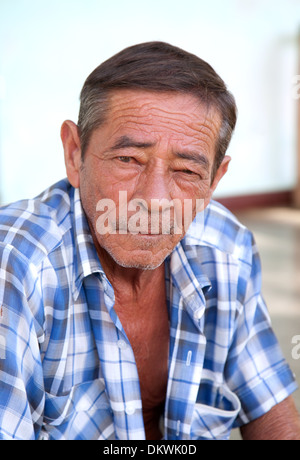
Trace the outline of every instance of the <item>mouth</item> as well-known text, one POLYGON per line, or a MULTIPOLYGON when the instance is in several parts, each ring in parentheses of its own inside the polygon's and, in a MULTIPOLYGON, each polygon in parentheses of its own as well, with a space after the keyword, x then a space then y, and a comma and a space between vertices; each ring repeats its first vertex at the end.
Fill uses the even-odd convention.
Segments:
POLYGON ((145 238, 158 238, 168 236, 168 235, 160 233, 158 234, 150 234, 152 233, 144 234, 138 233, 133 235, 138 236, 145 238))
POLYGON ((174 233, 173 231, 162 233, 163 232, 156 233, 158 232, 149 232, 131 231, 117 231, 116 234, 121 235, 126 235, 135 237, 146 238, 154 238, 169 237, 174 235, 174 233))
POLYGON ((160 225, 153 228, 149 223, 149 225, 139 226, 135 228, 129 228, 121 225, 116 229, 116 233, 122 235, 123 234, 131 235, 135 237, 137 236, 145 238, 156 238, 169 236, 173 236, 176 232, 176 228, 172 223, 165 227, 160 224, 160 225))

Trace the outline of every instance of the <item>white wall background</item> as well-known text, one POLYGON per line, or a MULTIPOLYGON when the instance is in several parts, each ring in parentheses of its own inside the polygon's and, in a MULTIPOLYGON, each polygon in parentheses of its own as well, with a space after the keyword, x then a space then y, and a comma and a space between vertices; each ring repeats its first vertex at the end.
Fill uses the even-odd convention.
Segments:
POLYGON ((217 195, 221 196, 289 189, 295 185, 296 143, 296 103, 293 97, 293 77, 298 73, 297 64, 296 35, 300 26, 300 0, 83 0, 0 0, 0 201, 5 202, 36 195, 52 183, 65 176, 62 150, 59 133, 63 119, 77 120, 79 94, 85 78, 99 63, 127 46, 149 40, 163 40, 184 48, 208 61, 220 74, 236 97, 239 109, 239 121, 229 152, 233 159, 230 172, 221 184, 217 195))

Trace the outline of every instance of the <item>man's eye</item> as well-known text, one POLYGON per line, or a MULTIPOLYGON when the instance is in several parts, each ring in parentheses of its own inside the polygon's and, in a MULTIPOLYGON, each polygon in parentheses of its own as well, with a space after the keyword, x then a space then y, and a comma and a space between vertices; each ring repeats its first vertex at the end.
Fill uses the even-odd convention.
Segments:
POLYGON ((182 178, 186 179, 187 180, 198 180, 202 178, 202 176, 198 173, 192 170, 187 169, 183 169, 178 171, 182 174, 182 178))
POLYGON ((116 158, 119 158, 117 159, 124 163, 128 163, 130 162, 132 158, 127 156, 120 156, 116 158))
POLYGON ((191 175, 197 174, 193 171, 189 170, 185 169, 187 170, 185 170, 180 171, 186 174, 191 175))

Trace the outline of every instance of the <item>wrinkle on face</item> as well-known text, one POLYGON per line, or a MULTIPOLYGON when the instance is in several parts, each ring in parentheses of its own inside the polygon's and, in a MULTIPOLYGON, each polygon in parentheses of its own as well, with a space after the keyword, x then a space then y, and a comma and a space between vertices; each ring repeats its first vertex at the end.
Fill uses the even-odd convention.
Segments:
POLYGON ((111 98, 110 104, 110 108, 106 125, 110 130, 111 137, 115 137, 123 130, 127 129, 138 135, 148 135, 152 142, 158 141, 159 138, 166 135, 175 142, 181 142, 183 147, 194 145, 205 146, 208 151, 212 140, 214 144, 220 128, 221 122, 219 114, 214 109, 208 109, 204 106, 195 97, 181 94, 165 93, 160 94, 135 91, 123 90, 114 92, 111 98), (174 100, 178 100, 178 110, 174 110, 174 100), (141 94, 148 100, 141 103, 141 94), (113 127, 111 125, 112 118, 114 120, 113 127), (163 108, 162 101, 166 107, 167 108, 163 108))
POLYGON ((152 198, 189 199, 207 198, 210 191, 210 179, 215 157, 215 148, 221 122, 218 112, 207 108, 193 96, 175 93, 150 93, 143 91, 121 90, 112 94, 106 122, 93 132, 85 156, 80 181, 80 190, 83 206, 99 248, 104 248, 118 264, 134 263, 157 266, 171 252, 183 235, 164 235, 159 238, 150 240, 134 235, 115 235, 97 236, 95 223, 97 218, 96 207, 98 200, 111 197, 118 204, 118 191, 125 190, 128 194, 128 200, 135 198, 143 198, 148 201, 152 198), (187 176, 179 169, 200 167, 203 175, 202 180, 187 176), (129 165, 118 160, 127 154, 133 159, 129 165), (196 165, 198 155, 200 165, 196 165))

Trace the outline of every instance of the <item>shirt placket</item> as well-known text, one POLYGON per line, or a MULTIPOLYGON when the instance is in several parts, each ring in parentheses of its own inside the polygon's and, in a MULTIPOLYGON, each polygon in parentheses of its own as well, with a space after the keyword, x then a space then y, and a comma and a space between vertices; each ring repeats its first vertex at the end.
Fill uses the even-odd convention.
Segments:
POLYGON ((90 301, 89 306, 91 313, 91 320, 104 379, 113 417, 116 439, 125 440, 144 440, 145 436, 139 380, 137 368, 133 351, 122 325, 113 307, 115 300, 113 288, 105 276, 103 276, 101 282, 101 289, 99 289, 99 284, 93 295, 99 295, 98 302, 90 301))
POLYGON ((173 271, 173 289, 171 301, 170 323, 171 331, 169 375, 165 412, 165 429, 164 438, 170 440, 185 440, 190 439, 191 424, 202 373, 206 344, 206 339, 203 333, 205 298, 199 282, 192 277, 192 273, 186 270, 188 262, 181 250, 174 258, 181 256, 176 263, 181 267, 185 266, 185 270, 173 271))

